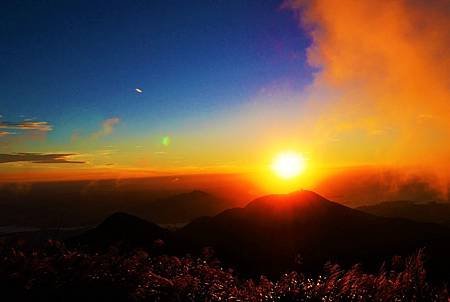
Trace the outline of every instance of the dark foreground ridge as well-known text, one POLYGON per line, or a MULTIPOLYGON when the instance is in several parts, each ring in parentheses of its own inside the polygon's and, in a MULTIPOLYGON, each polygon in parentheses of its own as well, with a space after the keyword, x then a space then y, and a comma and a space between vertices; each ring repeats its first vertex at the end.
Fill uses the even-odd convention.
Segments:
POLYGON ((426 247, 427 264, 433 277, 450 280, 450 261, 446 255, 450 254, 450 233, 448 228, 436 224, 422 223, 401 219, 384 218, 361 212, 330 201, 313 192, 301 191, 284 195, 271 195, 256 199, 243 208, 234 208, 223 212, 215 216, 199 218, 177 231, 169 232, 153 224, 143 221, 137 217, 129 216, 125 219, 121 218, 124 214, 115 214, 95 229, 78 238, 78 244, 107 246, 114 242, 134 246, 150 247, 155 240, 162 239, 165 243, 164 252, 175 255, 183 255, 187 253, 198 253, 203 247, 212 247, 221 261, 228 267, 233 267, 242 274, 248 276, 266 275, 270 277, 278 277, 284 272, 301 267, 306 272, 317 273, 327 261, 336 262, 346 266, 361 262, 369 270, 377 269, 381 263, 394 255, 410 255, 420 248, 426 247))
POLYGON ((0 288, 4 301, 271 301, 448 301, 449 261, 449 230, 443 226, 400 219, 383 218, 355 210, 327 200, 319 195, 308 191, 301 191, 290 194, 266 196, 252 201, 245 207, 226 210, 215 216, 199 218, 179 230, 170 231, 150 222, 126 213, 114 213, 95 228, 69 239, 65 243, 51 240, 38 246, 29 246, 18 240, 14 243, 0 240, 0 288))

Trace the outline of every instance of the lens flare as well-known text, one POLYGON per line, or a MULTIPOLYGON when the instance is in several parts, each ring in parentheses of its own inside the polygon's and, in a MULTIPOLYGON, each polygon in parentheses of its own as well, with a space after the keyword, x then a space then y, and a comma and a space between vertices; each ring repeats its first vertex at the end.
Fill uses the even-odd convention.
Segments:
POLYGON ((171 138, 169 136, 165 136, 161 138, 161 144, 166 147, 168 147, 169 146, 171 142, 171 138))

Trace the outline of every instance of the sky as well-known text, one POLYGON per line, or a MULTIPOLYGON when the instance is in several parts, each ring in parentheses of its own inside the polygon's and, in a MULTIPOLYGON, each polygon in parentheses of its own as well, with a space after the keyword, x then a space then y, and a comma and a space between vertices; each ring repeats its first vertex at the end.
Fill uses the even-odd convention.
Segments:
MULTIPOLYGON (((2 123, 16 127, 3 126, 1 148, 4 153, 30 152, 80 154, 76 157, 93 165, 110 164, 133 168, 137 163, 119 158, 115 161, 101 156, 88 159, 81 154, 101 152, 133 153, 133 158, 142 157, 145 168, 152 168, 151 157, 156 153, 170 152, 169 146, 161 143, 164 137, 169 137, 174 149, 186 144, 185 130, 192 136, 200 135, 206 123, 212 123, 227 110, 238 110, 267 87, 280 84, 299 88, 311 81, 311 69, 304 60, 308 37, 300 31, 292 12, 280 9, 280 2, 238 1, 206 1, 186 4, 179 1, 107 1, 44 1, 12 1, 3 5, 1 16, 3 23, 0 33, 2 47, 0 80, 2 84, 1 107, 2 123), (151 154, 147 164, 145 153, 151 154)), ((198 166, 195 159, 183 165, 198 166)))
POLYGON ((284 1, 11 1, 1 4, 0 51, 0 177, 6 180, 26 180, 56 178, 112 177, 119 175, 163 175, 169 173, 259 173, 266 183, 270 161, 280 152, 291 149, 303 155, 308 165, 302 180, 306 184, 332 174, 363 167, 387 171, 394 169, 402 180, 430 174, 440 187, 447 188, 450 157, 450 55, 450 4, 444 0, 423 1, 417 0, 383 1, 293 0, 284 1))

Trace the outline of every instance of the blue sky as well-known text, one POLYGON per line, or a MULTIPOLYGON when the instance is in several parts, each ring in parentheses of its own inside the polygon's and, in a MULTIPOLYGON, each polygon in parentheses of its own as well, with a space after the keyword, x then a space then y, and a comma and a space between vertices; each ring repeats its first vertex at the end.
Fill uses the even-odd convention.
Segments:
POLYGON ((73 131, 86 132, 94 131, 103 120, 118 116, 128 129, 122 135, 138 135, 154 129, 166 129, 181 119, 208 115, 246 102, 262 88, 281 82, 300 88, 311 81, 311 71, 305 62, 305 49, 309 42, 291 11, 280 9, 281 1, 12 1, 1 4, 0 16, 3 25, 0 29, 0 84, 0 113, 5 121, 19 121, 27 117, 51 123, 54 129, 49 135, 49 141, 66 141, 73 131), (133 90, 138 86, 145 92, 139 95, 133 90))

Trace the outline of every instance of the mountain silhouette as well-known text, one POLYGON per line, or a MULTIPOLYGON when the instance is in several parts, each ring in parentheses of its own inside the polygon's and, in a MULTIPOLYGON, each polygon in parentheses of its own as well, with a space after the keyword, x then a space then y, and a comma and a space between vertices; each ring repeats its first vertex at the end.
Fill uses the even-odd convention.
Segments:
POLYGON ((358 211, 328 200, 313 192, 306 190, 283 195, 270 195, 256 199, 242 208, 228 209, 212 217, 203 217, 196 219, 184 227, 172 232, 137 217, 121 213, 112 215, 96 228, 77 238, 77 244, 105 247, 112 243, 121 242, 129 247, 148 246, 157 238, 166 241, 166 253, 182 255, 189 253, 198 253, 203 247, 212 247, 221 261, 227 266, 234 267, 242 274, 252 276, 263 274, 270 276, 276 276, 286 271, 301 267, 302 271, 317 272, 329 261, 347 265, 362 263, 369 269, 378 268, 381 263, 394 255, 408 255, 425 246, 430 259, 429 264, 433 273, 440 277, 449 278, 450 262, 447 256, 450 252, 450 230, 444 226, 428 223, 420 223, 404 219, 384 218, 358 211))
POLYGON ((132 214, 156 223, 165 224, 185 224, 198 217, 215 215, 228 208, 235 206, 237 201, 233 195, 234 201, 217 197, 202 191, 195 191, 183 193, 179 190, 168 190, 161 184, 162 188, 144 188, 146 183, 133 182, 137 187, 128 189, 115 186, 114 182, 103 180, 90 183, 85 181, 61 183, 34 183, 29 189, 18 192, 6 186, 0 187, 0 224, 4 226, 35 227, 39 228, 84 227, 98 225, 106 217, 116 212, 123 212, 132 214))
POLYGON ((419 202, 403 200, 401 201, 390 201, 379 203, 374 205, 362 206, 357 208, 358 210, 379 216, 398 218, 404 218, 421 222, 428 222, 446 224, 450 221, 450 203, 426 202, 419 202))
POLYGON ((174 223, 187 223, 196 218, 203 216, 211 216, 219 213, 227 208, 232 207, 232 204, 228 201, 221 199, 202 191, 195 190, 191 192, 174 195, 169 197, 160 199, 147 205, 144 212, 142 212, 145 218, 157 223, 167 224, 174 223))
POLYGON ((117 212, 106 218, 101 224, 79 236, 72 238, 69 242, 69 244, 83 246, 91 248, 107 248, 112 245, 121 244, 128 248, 139 247, 150 247, 154 241, 159 239, 166 240, 171 236, 169 231, 155 224, 135 216, 120 212, 117 212))
POLYGON ((330 260, 345 264, 361 262, 374 267, 387 257, 397 254, 408 254, 424 246, 437 248, 439 253, 448 248, 449 231, 445 228, 432 224, 417 223, 409 220, 383 218, 361 212, 327 200, 314 192, 300 191, 285 195, 269 195, 250 202, 246 207, 227 210, 213 217, 197 219, 176 233, 183 248, 194 250, 204 246, 212 246, 217 252, 218 256, 228 264, 239 268, 239 271, 248 274, 261 273, 269 275, 275 275, 292 268, 299 264, 307 271, 314 271, 330 260))

